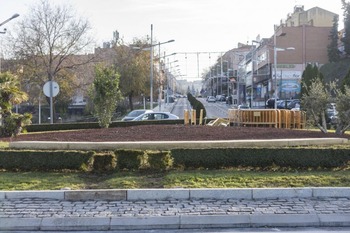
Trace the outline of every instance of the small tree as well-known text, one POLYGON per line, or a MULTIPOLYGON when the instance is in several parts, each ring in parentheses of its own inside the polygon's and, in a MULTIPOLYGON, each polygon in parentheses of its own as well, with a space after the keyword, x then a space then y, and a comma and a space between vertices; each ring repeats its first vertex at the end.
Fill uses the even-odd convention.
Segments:
POLYGON ((345 85, 342 91, 338 89, 335 89, 337 95, 336 102, 336 108, 338 113, 337 118, 337 124, 336 133, 339 134, 344 134, 345 131, 350 128, 350 86, 346 85, 345 85))
POLYGON ((93 89, 91 94, 91 98, 93 102, 94 108, 94 114, 98 119, 100 127, 108 128, 112 118, 113 114, 116 109, 117 101, 121 99, 121 94, 119 88, 119 81, 120 75, 111 68, 102 66, 103 65, 98 65, 95 69, 95 79, 93 83, 93 89))
POLYGON ((19 82, 16 76, 15 76, 7 72, 5 73, 0 73, 0 114, 1 118, 0 127, 0 137, 6 137, 15 136, 20 133, 23 126, 30 124, 31 114, 24 114, 24 115, 12 113, 13 104, 18 104, 22 102, 27 100, 27 94, 23 92, 19 89, 19 82))
POLYGON ((329 39, 330 39, 330 43, 327 48, 329 62, 336 62, 340 60, 340 54, 338 48, 338 21, 339 19, 337 15, 335 15, 333 21, 333 26, 330 32, 329 39))
POLYGON ((312 81, 310 86, 306 87, 306 91, 302 97, 302 103, 303 109, 305 109, 308 116, 312 123, 316 125, 322 132, 327 133, 326 116, 327 105, 331 102, 331 97, 330 93, 326 88, 323 83, 319 78, 314 78, 312 81))
POLYGON ((350 55, 350 3, 349 3, 344 0, 342 0, 342 8, 344 11, 343 15, 344 17, 344 29, 345 33, 343 38, 341 39, 344 45, 344 50, 347 56, 350 55))
POLYGON ((304 71, 302 75, 301 90, 301 95, 300 93, 301 98, 306 92, 307 94, 307 90, 311 85, 313 80, 316 78, 321 79, 319 80, 323 81, 323 77, 321 73, 318 71, 318 67, 315 65, 308 64, 304 71))

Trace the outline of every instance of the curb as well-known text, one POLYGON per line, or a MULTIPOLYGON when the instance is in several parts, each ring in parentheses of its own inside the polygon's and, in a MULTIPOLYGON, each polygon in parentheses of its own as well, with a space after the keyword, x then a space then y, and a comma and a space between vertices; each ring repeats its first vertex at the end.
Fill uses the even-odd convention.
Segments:
MULTIPOLYGON (((164 216, 96 217, 51 217, 23 218, 17 217, 5 218, 0 218, 0 231, 16 230, 21 231, 92 231, 158 229, 181 229, 228 228, 283 227, 350 227, 350 214, 267 214, 233 215, 186 215, 164 216)), ((322 188, 258 188, 236 189, 139 189, 117 190, 69 190, 47 191, 4 191, 0 192, 0 201, 31 198, 38 198, 77 201, 90 200, 113 200, 126 201, 179 199, 183 200, 196 199, 245 199, 249 200, 258 199, 301 198, 311 198, 344 197, 348 198, 350 195, 350 188, 344 187, 335 188, 331 187, 324 187, 322 188)))
POLYGON ((94 200, 128 201, 149 200, 163 200, 176 199, 180 200, 201 199, 244 199, 248 200, 261 199, 296 198, 316 198, 339 197, 350 197, 350 188, 346 187, 330 187, 312 188, 306 187, 308 188, 238 188, 216 189, 119 189, 97 190, 72 190, 42 191, 0 191, 0 201, 8 199, 35 198, 75 201, 94 200))
POLYGON ((118 230, 174 229, 192 229, 215 228, 246 228, 269 227, 350 227, 350 215, 324 214, 265 214, 263 215, 230 215, 204 216, 193 216, 187 215, 155 217, 102 217, 98 218, 94 217, 53 218, 0 218, 0 231, 9 230, 36 231, 40 230, 45 231, 95 231, 118 230))
POLYGON ((343 138, 303 138, 299 139, 283 139, 261 140, 233 140, 211 141, 152 141, 130 142, 67 142, 45 141, 17 141, 9 143, 9 149, 31 149, 54 150, 104 150, 127 149, 156 150, 183 149, 228 148, 260 147, 278 147, 301 146, 331 145, 347 144, 349 139, 343 138))

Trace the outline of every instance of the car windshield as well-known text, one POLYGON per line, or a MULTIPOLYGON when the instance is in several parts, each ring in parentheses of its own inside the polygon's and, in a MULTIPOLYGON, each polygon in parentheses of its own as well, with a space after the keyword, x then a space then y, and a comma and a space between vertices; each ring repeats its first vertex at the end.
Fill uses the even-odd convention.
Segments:
POLYGON ((133 111, 128 114, 127 113, 127 117, 136 117, 144 113, 146 111, 142 110, 135 110, 133 111))

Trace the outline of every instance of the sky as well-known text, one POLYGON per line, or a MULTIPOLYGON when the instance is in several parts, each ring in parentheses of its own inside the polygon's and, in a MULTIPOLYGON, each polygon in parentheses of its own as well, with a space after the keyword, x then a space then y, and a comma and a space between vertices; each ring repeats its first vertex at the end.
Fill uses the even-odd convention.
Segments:
MULTIPOLYGON (((198 66, 200 74, 214 63, 220 54, 237 47, 238 43, 250 44, 259 36, 263 38, 272 36, 274 25, 279 24, 281 20, 286 19, 288 13, 292 13, 295 5, 303 5, 305 10, 318 6, 339 15, 339 29, 343 29, 343 13, 341 0, 204 0, 49 0, 56 4, 70 4, 77 12, 77 16, 87 18, 93 27, 93 34, 97 42, 96 46, 102 47, 103 42, 111 41, 113 37, 113 32, 117 30, 124 42, 131 43, 134 38, 145 38, 151 36, 151 25, 153 25, 153 43, 164 42, 175 39, 175 42, 160 45, 161 55, 176 53, 178 54, 166 57, 166 61, 174 74, 178 75, 178 79, 196 80, 198 76, 198 66)), ((36 0, 0 0, 0 23, 17 13, 21 15, 0 28, 10 30, 12 25, 23 16, 30 14, 29 7, 39 2, 36 0)), ((154 51, 158 54, 158 45, 154 51)))

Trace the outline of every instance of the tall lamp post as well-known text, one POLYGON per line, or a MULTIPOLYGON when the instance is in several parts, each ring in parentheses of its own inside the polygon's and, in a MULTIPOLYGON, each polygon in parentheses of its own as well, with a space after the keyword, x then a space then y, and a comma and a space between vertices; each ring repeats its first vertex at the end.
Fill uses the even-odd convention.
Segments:
MULTIPOLYGON (((274 53, 274 109, 277 109, 277 99, 278 95, 277 86, 277 51, 295 50, 295 48, 294 47, 282 48, 277 48, 276 37, 277 39, 276 30, 276 26, 275 24, 274 33, 274 43, 273 47, 274 53)), ((282 34, 278 36, 285 36, 286 34, 287 33, 282 33, 282 34)))
MULTIPOLYGON (((159 111, 161 111, 162 99, 162 84, 160 84, 159 87, 159 94, 158 98, 159 106, 159 111)), ((166 53, 164 52, 163 60, 164 72, 165 70, 165 58, 171 56, 176 55, 176 53, 168 54, 170 55, 165 55, 166 53)), ((159 72, 163 71, 162 70, 162 66, 161 68, 162 64, 160 58, 161 58, 160 55, 161 54, 160 51, 160 43, 158 44, 159 46, 159 72)), ((167 79, 167 75, 165 71, 164 73, 165 73, 166 80, 167 79)))
POLYGON ((150 77, 150 109, 153 109, 153 47, 158 45, 159 47, 162 44, 170 43, 176 41, 174 40, 170 40, 166 42, 161 43, 153 44, 153 24, 151 24, 151 39, 150 52, 151 60, 150 77))
MULTIPOLYGON (((20 15, 16 13, 17 14, 15 14, 8 19, 4 21, 1 23, 0 22, 0 26, 2 26, 13 19, 18 17, 20 15)), ((1 65, 2 53, 1 51, 0 58, 0 73, 1 71, 1 65)), ((3 32, 2 30, 0 33, 2 34, 5 34, 6 32, 6 27, 3 32)))

